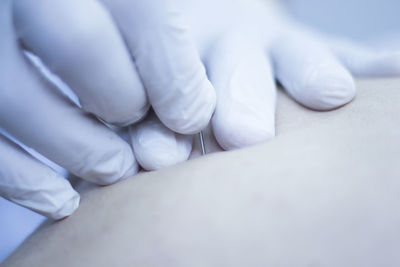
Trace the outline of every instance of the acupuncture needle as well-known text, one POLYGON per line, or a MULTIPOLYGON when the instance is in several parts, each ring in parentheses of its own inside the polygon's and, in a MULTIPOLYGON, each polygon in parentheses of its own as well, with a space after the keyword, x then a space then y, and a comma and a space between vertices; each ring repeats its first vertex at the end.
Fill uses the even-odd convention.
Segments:
POLYGON ((203 133, 203 131, 200 131, 198 134, 200 144, 201 152, 203 156, 206 155, 207 152, 206 151, 204 140, 203 133))

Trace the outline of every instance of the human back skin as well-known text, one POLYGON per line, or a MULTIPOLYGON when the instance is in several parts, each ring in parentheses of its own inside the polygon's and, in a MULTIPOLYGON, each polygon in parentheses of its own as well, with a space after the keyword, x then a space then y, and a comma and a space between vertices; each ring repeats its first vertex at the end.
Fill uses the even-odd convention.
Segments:
POLYGON ((400 79, 358 81, 358 95, 356 100, 341 109, 330 112, 312 112, 293 102, 284 94, 279 94, 277 123, 278 137, 268 143, 237 151, 212 154, 160 171, 140 174, 116 185, 94 188, 82 194, 82 205, 71 217, 59 222, 47 222, 32 236, 5 262, 3 266, 231 266, 338 266, 345 267, 400 266, 400 211, 400 168, 399 163, 400 137, 400 100, 400 79))

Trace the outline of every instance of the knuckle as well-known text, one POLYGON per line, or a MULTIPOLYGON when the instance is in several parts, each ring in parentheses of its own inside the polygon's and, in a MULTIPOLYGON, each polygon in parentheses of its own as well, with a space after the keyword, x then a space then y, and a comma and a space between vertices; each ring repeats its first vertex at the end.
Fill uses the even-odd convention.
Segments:
POLYGON ((78 176, 100 185, 107 185, 115 183, 137 173, 138 169, 137 164, 130 146, 119 138, 118 141, 114 142, 108 146, 104 146, 107 148, 102 153, 98 153, 75 168, 75 172, 78 176))

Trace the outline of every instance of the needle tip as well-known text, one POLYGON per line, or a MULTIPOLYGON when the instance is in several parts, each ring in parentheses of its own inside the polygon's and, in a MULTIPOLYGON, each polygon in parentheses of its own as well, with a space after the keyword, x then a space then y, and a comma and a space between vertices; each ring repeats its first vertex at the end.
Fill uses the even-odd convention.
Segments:
POLYGON ((201 130, 198 135, 199 135, 200 146, 202 155, 205 155, 206 154, 206 150, 204 140, 203 133, 201 130))

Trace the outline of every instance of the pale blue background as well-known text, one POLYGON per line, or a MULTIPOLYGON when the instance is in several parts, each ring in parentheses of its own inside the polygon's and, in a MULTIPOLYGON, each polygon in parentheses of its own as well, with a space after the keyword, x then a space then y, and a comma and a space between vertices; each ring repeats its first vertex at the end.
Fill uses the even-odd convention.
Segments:
POLYGON ((360 40, 368 40, 385 37, 389 35, 395 35, 399 36, 400 32, 400 0, 280 0, 287 3, 292 14, 297 18, 307 24, 315 26, 327 32, 348 36, 360 40))

